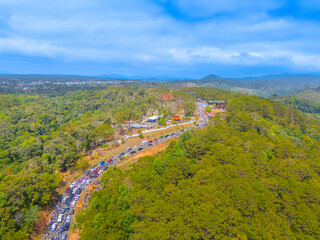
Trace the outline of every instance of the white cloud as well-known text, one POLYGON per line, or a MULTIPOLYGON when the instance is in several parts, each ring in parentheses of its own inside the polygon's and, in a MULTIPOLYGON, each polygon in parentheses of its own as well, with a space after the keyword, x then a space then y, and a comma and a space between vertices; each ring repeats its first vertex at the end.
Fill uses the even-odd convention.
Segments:
POLYGON ((187 0, 178 0, 173 2, 188 20, 177 17, 151 1, 141 0, 134 1, 126 0, 121 1, 111 0, 107 1, 99 0, 94 1, 78 0, 72 0, 68 1, 56 0, 50 2, 35 0, 26 1, 12 0, 1 0, 0 5, 0 23, 5 29, 0 32, 0 54, 37 57, 44 57, 61 63, 85 61, 92 62, 92 65, 101 64, 120 63, 129 66, 137 64, 144 65, 146 69, 152 64, 175 68, 184 64, 199 67, 199 64, 219 64, 245 66, 250 66, 268 64, 277 64, 282 65, 291 64, 319 68, 320 47, 318 41, 320 35, 318 22, 275 17, 270 17, 266 12, 281 5, 282 1, 270 0, 266 1, 204 0, 195 1, 187 0), (233 17, 214 18, 190 21, 189 17, 207 17, 217 13, 226 13, 233 17))

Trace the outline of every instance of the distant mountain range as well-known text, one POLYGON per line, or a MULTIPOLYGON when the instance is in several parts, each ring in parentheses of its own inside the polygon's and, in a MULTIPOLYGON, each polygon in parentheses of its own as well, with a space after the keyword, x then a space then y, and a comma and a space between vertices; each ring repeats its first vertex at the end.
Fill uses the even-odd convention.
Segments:
POLYGON ((282 75, 270 75, 259 77, 237 78, 225 78, 214 75, 210 75, 203 78, 199 80, 195 80, 173 81, 167 83, 183 86, 215 87, 226 89, 239 92, 261 96, 268 96, 273 94, 282 95, 287 95, 302 89, 320 87, 320 77, 312 75, 294 75, 284 74, 282 75))
POLYGON ((303 89, 315 88, 320 87, 320 76, 314 75, 292 75, 288 74, 274 75, 269 75, 258 77, 232 78, 227 78, 214 75, 209 75, 201 79, 179 79, 165 76, 153 77, 144 77, 140 76, 132 77, 116 74, 109 74, 94 76, 68 75, 55 75, 27 74, 23 75, 15 74, 11 74, 0 70, 0 79, 14 80, 19 79, 32 80, 46 79, 55 80, 53 79, 62 80, 77 80, 112 79, 127 79, 152 82, 158 82, 163 84, 174 85, 181 87, 185 86, 216 87, 220 88, 252 95, 264 96, 269 96, 274 94, 281 95, 288 95, 303 89))

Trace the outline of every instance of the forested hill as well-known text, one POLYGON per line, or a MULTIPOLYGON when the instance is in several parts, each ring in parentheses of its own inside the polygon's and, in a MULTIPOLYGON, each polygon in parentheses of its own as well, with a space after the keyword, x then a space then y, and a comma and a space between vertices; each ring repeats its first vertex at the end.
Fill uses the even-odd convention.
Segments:
POLYGON ((198 80, 189 80, 177 81, 169 82, 172 84, 186 86, 209 87, 216 87, 220 88, 252 95, 261 96, 267 97, 274 94, 281 95, 288 95, 305 88, 312 88, 320 86, 320 77, 316 76, 308 75, 285 75, 269 75, 261 77, 241 78, 225 78, 214 75, 210 75, 198 80))
POLYGON ((318 88, 311 88, 303 89, 299 91, 292 94, 290 95, 297 97, 298 97, 312 101, 320 101, 320 87, 316 87, 318 88))
POLYGON ((317 88, 311 88, 303 89, 299 91, 293 93, 288 96, 270 96, 270 100, 271 99, 275 101, 280 102, 291 107, 299 110, 305 113, 311 114, 313 116, 319 119, 320 119, 320 89, 319 87, 317 88))
MULTIPOLYGON (((205 130, 194 130, 184 133, 177 142, 172 142, 165 151, 154 157, 145 157, 140 159, 138 164, 134 164, 129 168, 111 168, 103 175, 102 184, 104 188, 91 196, 89 207, 76 218, 81 227, 81 239, 260 239, 320 239, 320 142, 320 122, 305 116, 300 112, 284 105, 261 98, 249 96, 235 96, 228 96, 227 115, 218 115, 213 119, 205 130)), ((210 97, 210 89, 206 89, 206 96, 210 97)), ((204 89, 198 89, 198 94, 204 89)), ((214 97, 218 94, 215 90, 214 97)))

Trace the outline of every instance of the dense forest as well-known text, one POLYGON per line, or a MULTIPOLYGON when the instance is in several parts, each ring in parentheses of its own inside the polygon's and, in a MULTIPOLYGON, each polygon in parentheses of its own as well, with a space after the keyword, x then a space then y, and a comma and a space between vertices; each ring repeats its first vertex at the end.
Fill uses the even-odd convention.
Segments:
POLYGON ((234 95, 213 88, 210 96, 210 89, 192 89, 204 97, 211 98, 219 96, 228 100, 226 115, 217 115, 204 130, 194 130, 185 133, 176 141, 172 142, 166 150, 153 157, 151 156, 141 158, 137 164, 133 164, 128 168, 113 167, 104 173, 102 181, 103 189, 93 194, 88 208, 76 217, 81 226, 81 239, 292 239, 320 239, 320 143, 320 121, 307 117, 302 113, 282 104, 258 97, 234 95))
MULTIPOLYGON (((0 228, 0 239, 27 239, 32 232, 41 232, 38 222, 41 220, 41 210, 50 209, 58 197, 56 190, 61 181, 59 172, 68 169, 76 169, 80 167, 78 160, 80 156, 99 144, 99 140, 107 138, 112 139, 116 128, 127 120, 138 120, 151 109, 156 109, 164 115, 169 116, 174 114, 169 107, 159 104, 157 92, 168 92, 168 89, 150 89, 134 87, 118 87, 96 91, 73 91, 58 95, 32 94, 8 94, 0 95, 0 228)), ((172 91, 173 95, 182 100, 181 105, 184 109, 186 116, 193 116, 195 107, 193 98, 183 90, 172 91)))

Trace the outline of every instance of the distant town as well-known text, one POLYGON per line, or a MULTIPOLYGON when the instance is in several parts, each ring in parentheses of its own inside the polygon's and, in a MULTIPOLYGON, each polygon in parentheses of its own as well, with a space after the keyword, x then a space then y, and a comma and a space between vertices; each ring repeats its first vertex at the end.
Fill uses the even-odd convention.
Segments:
POLYGON ((88 90, 93 89, 95 90, 105 88, 111 86, 123 85, 128 86, 136 85, 140 83, 140 81, 128 79, 102 79, 93 77, 73 76, 43 76, 37 75, 33 76, 25 75, 0 75, 0 93, 9 93, 26 92, 43 91, 47 92, 50 91, 73 90, 88 90))

